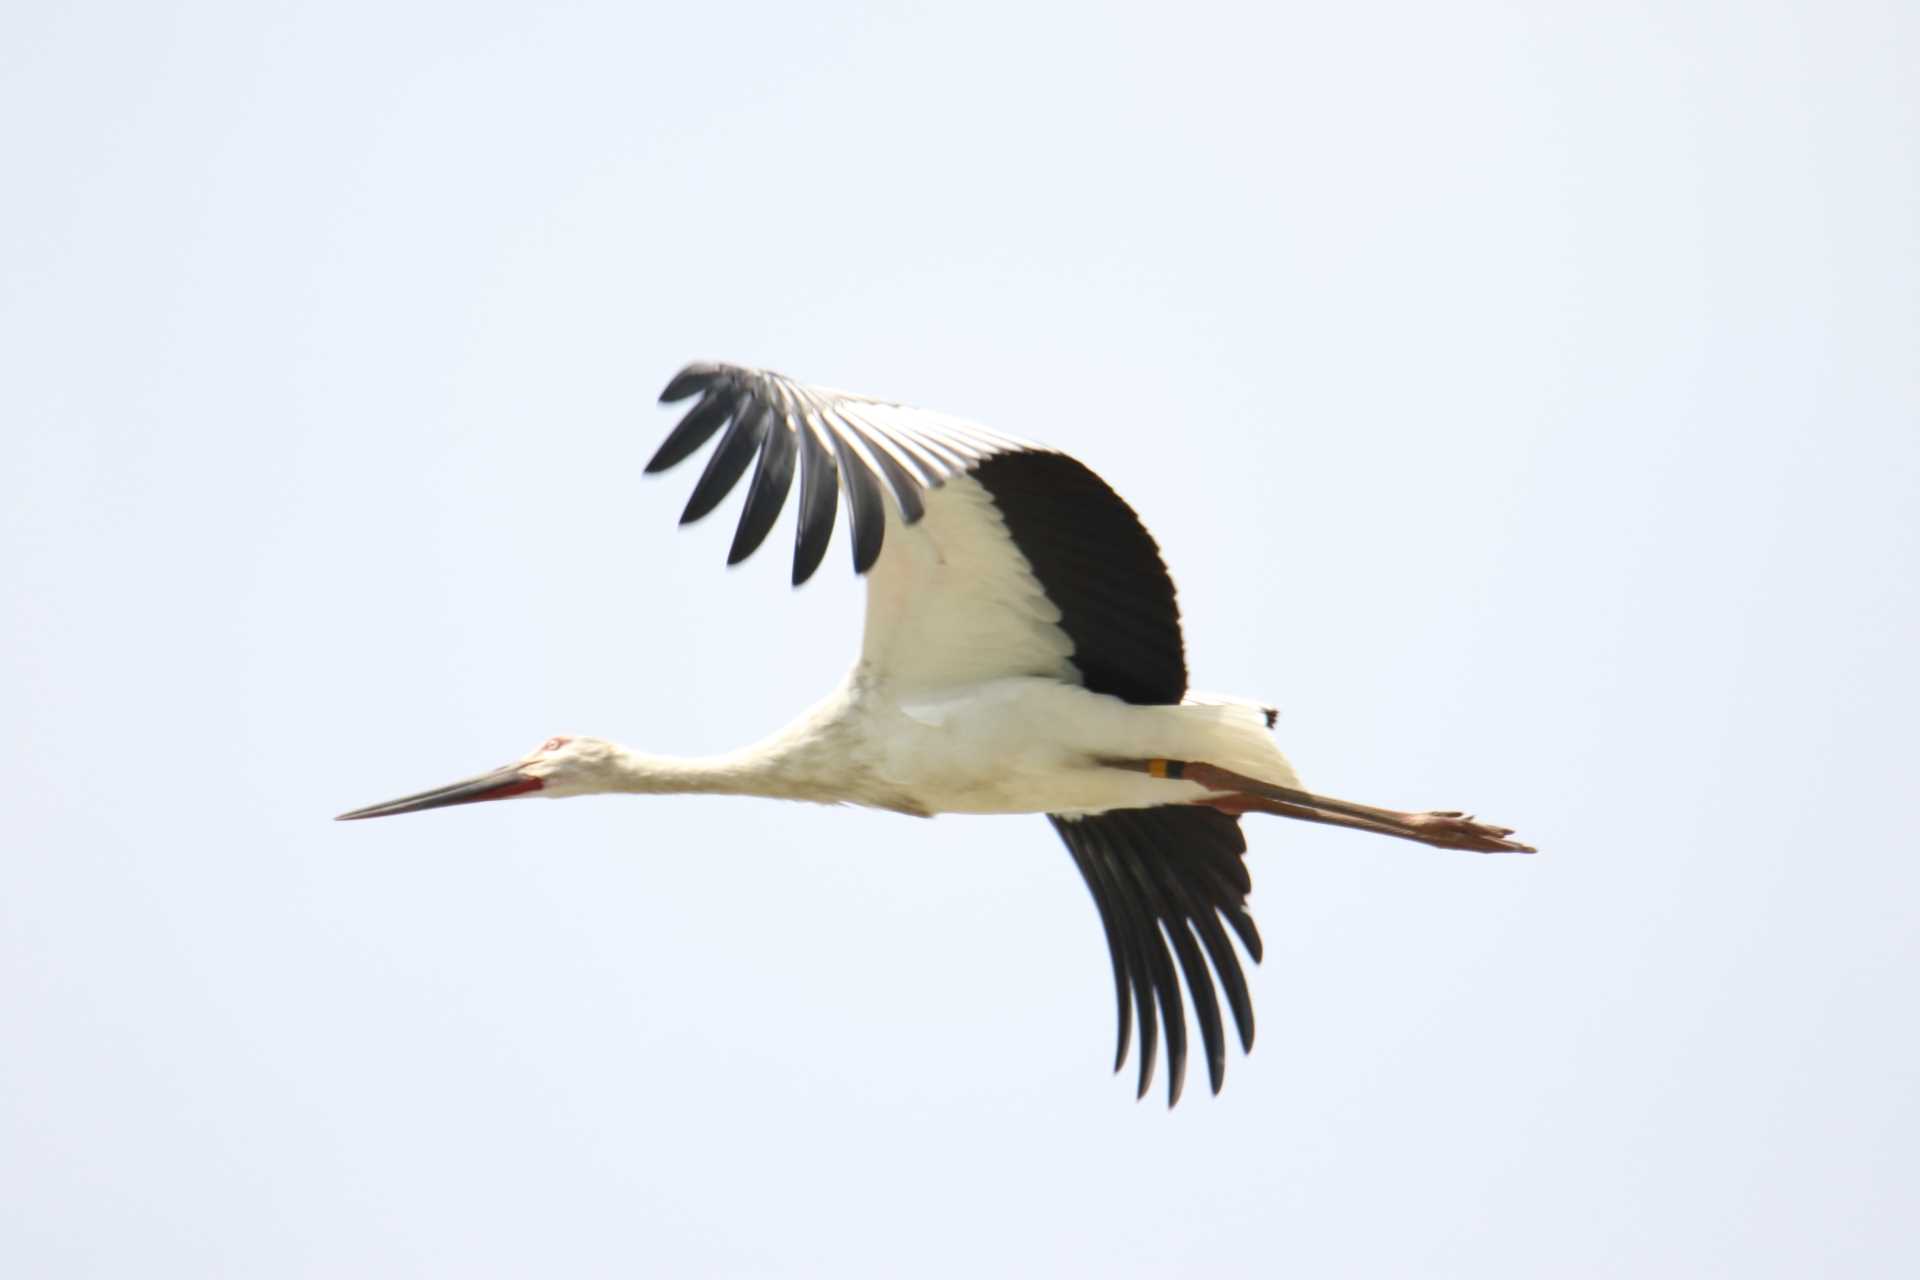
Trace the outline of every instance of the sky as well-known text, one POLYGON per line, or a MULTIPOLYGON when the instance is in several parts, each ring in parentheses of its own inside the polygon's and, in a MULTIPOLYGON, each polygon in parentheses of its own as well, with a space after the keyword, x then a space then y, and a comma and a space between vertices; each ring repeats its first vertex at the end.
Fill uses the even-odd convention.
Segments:
POLYGON ((1915 795, 1920 580, 1920 16, 1903 3, 1178 5, 15 4, 0 13, 0 588, 6 889, 0 901, 0 1270, 10 1275, 1908 1276, 1920 1265, 1915 795), (1194 685, 1272 702, 1283 746, 1315 790, 1395 808, 1466 808, 1518 830, 1541 854, 1490 858, 1251 818, 1259 1043, 1172 1112, 1111 1075, 1111 976, 1097 915, 1055 835, 1039 817, 935 819, 716 798, 531 800, 349 825, 332 814, 479 772, 566 731, 691 755, 756 739, 833 686, 855 652, 862 596, 841 534, 816 580, 792 592, 778 548, 724 569, 737 495, 704 525, 675 529, 693 474, 641 475, 671 418, 652 397, 690 359, 726 359, 943 410, 1072 451, 1129 498, 1158 538, 1180 589, 1194 685))

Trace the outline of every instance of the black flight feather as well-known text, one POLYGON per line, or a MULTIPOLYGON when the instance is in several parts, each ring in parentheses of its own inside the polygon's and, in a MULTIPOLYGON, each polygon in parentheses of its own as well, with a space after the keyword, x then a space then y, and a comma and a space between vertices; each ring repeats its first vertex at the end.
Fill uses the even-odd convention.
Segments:
POLYGON ((728 557, 728 565, 740 563, 760 546, 776 521, 789 493, 795 469, 797 447, 793 434, 776 425, 768 432, 751 480, 745 505, 728 557))
POLYGON ((1092 471, 1068 456, 1032 450, 989 456, 969 473, 989 491, 1013 539, 1061 616, 1060 625, 1074 645, 1072 659, 1087 688, 1138 703, 1178 703, 1185 694, 1187 677, 1176 596, 1156 545, 1129 506, 1092 471))
POLYGON ((845 492, 852 535, 853 566, 856 574, 865 574, 877 560, 883 543, 885 527, 885 508, 879 482, 873 472, 858 455, 852 445, 837 432, 831 437, 843 487, 845 492))
POLYGON ((744 401, 711 457, 680 518, 682 525, 704 518, 733 489, 760 448, 767 429, 770 412, 766 406, 756 402, 744 401))
POLYGON ((824 556, 834 525, 837 505, 835 461, 806 421, 800 418, 795 424, 801 457, 799 510, 795 533, 795 549, 792 580, 794 586, 802 584, 815 572, 824 556))
POLYGON ((727 419, 735 403, 735 397, 723 389, 710 391, 686 415, 670 434, 646 465, 645 472, 656 473, 678 464, 707 441, 727 419))

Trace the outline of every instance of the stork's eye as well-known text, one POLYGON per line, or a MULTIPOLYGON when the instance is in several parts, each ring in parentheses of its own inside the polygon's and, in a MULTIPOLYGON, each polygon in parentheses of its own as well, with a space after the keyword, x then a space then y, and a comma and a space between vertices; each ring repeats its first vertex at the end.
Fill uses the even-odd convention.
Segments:
POLYGON ((565 736, 556 736, 547 740, 541 748, 541 752, 550 752, 558 750, 571 742, 572 738, 565 736))

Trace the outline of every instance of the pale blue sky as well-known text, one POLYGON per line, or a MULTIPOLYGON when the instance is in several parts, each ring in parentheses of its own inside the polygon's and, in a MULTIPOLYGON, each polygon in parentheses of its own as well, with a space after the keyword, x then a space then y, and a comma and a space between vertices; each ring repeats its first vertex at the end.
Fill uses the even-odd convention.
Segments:
POLYGON ((951 6, 15 4, 0 17, 1 640, 6 828, 0 917, 0 1270, 8 1275, 1913 1275, 1917 1174, 1915 727, 1920 555, 1920 27, 1911 4, 951 6), (841 543, 810 587, 790 593, 779 553, 726 573, 730 519, 676 533, 690 475, 639 474, 669 419, 651 396, 689 358, 730 358, 962 414, 1075 451, 1134 502, 1162 543, 1183 596, 1195 684, 1274 700, 1284 743, 1311 785, 1376 804, 1475 808, 1540 844, 1535 860, 1446 853, 1269 820, 1252 824, 1260 1043, 1171 1115, 1110 1076, 1111 981, 1097 916, 1055 836, 1040 819, 910 819, 717 799, 524 802, 343 827, 331 814, 503 762, 559 730, 696 753, 757 737, 835 682, 854 649, 860 598, 841 543))

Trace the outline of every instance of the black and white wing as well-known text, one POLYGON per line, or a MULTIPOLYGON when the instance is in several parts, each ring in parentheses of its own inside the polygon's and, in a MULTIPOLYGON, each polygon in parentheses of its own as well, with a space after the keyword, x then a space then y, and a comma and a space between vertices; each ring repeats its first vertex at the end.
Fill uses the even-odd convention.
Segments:
POLYGON ((662 393, 664 403, 700 396, 646 466, 651 473, 674 466, 725 429, 680 518, 686 524, 709 514, 755 464, 727 562, 741 562, 762 544, 799 478, 793 582, 811 578, 825 554, 842 494, 851 520, 854 569, 868 575, 869 597, 862 662, 900 688, 941 687, 1007 675, 1051 675, 1137 703, 1178 703, 1186 690, 1187 674, 1175 591, 1154 542, 1131 509, 1096 474, 1069 456, 946 415, 796 382, 777 374, 722 364, 695 364, 678 373, 662 393))
MULTIPOLYGON (((1050 676, 1137 704, 1178 704, 1186 694, 1187 674, 1175 592, 1156 545, 1131 509, 1096 474, 1072 458, 938 413, 798 383, 776 374, 720 364, 697 364, 680 372, 661 395, 666 402, 700 396, 649 463, 650 473, 673 467, 725 428, 681 518, 684 524, 710 513, 758 458, 728 560, 736 564, 761 546, 799 475, 793 578, 796 585, 813 575, 825 553, 842 493, 849 511, 855 569, 869 580, 861 666, 902 696, 1006 676, 1050 676)), ((1166 1027, 1170 1099, 1180 1095, 1186 1054, 1182 972, 1200 1025, 1215 1092, 1223 1080, 1226 1040, 1209 959, 1245 1046, 1252 1045, 1253 1019, 1244 976, 1220 921, 1230 925, 1257 962, 1261 945, 1245 906, 1249 884, 1237 820, 1215 811, 1181 806, 1052 818, 1093 895, 1111 949, 1120 1020, 1116 1070, 1125 1060, 1136 1013, 1140 1029, 1140 1090, 1143 1095, 1154 1071, 1159 1026, 1166 1027)))

